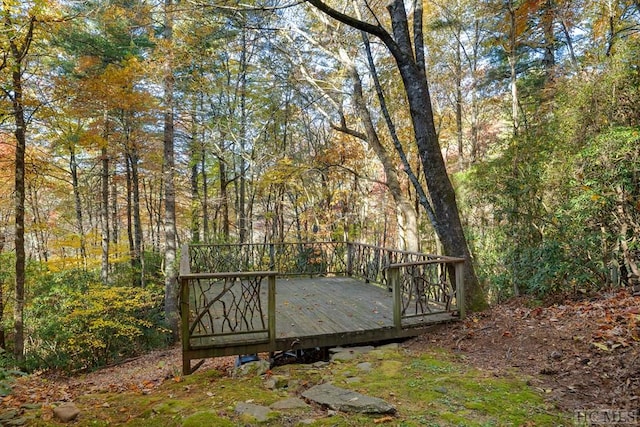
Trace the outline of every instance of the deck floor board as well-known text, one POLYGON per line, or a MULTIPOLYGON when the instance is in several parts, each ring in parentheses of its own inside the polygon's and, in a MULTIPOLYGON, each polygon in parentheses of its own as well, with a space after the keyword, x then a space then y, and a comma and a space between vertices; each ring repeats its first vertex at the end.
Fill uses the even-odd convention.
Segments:
POLYGON ((350 278, 339 277, 329 278, 315 278, 285 279, 276 281, 276 326, 277 336, 292 337, 331 333, 345 333, 357 330, 371 330, 393 326, 392 294, 382 288, 350 278))

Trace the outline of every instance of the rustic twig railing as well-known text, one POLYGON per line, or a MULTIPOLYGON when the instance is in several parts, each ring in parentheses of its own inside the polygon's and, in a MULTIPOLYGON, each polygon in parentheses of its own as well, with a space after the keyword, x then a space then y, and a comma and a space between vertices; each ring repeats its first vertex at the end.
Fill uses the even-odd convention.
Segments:
POLYGON ((323 277, 347 276, 363 280, 393 292, 393 328, 398 331, 417 326, 416 320, 439 314, 450 314, 456 317, 464 317, 463 282, 463 259, 396 250, 355 243, 339 242, 306 242, 299 243, 201 245, 185 245, 182 249, 180 273, 183 356, 183 369, 186 375, 196 369, 190 366, 190 360, 218 355, 221 348, 233 347, 236 354, 278 350, 276 330, 276 277, 290 276, 323 277))

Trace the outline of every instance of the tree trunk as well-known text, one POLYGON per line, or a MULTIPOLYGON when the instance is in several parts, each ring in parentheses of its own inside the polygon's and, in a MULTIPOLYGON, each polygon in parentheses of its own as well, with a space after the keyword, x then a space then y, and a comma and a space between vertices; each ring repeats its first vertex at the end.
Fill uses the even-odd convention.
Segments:
POLYGON ((510 71, 510 81, 511 101, 512 121, 513 135, 517 137, 519 128, 518 101, 517 76, 517 50, 516 27, 516 11, 512 0, 509 0, 508 4, 509 24, 509 44, 507 48, 507 54, 510 71))
POLYGON ((541 19, 542 21, 542 28, 544 36, 544 47, 543 64, 545 72, 545 80, 548 85, 554 81, 555 73, 555 58, 556 40, 554 28, 555 22, 555 8, 554 4, 555 0, 546 0, 543 6, 541 19))
POLYGON ((133 272, 134 276, 134 285, 140 286, 144 286, 144 273, 142 256, 143 258, 143 232, 141 219, 140 206, 139 158, 137 151, 137 148, 133 148, 131 154, 132 201, 133 213, 134 237, 134 259, 135 263, 133 272))
MULTIPOLYGON (((132 163, 130 154, 127 152, 125 155, 126 190, 126 214, 127 236, 129 247, 129 255, 132 272, 132 276, 135 276, 136 264, 136 253, 134 237, 132 191, 132 163)), ((137 284, 135 278, 132 277, 134 287, 137 284)))
POLYGON ((100 208, 101 222, 101 280, 104 285, 108 285, 109 267, 109 247, 110 243, 109 226, 109 159, 107 150, 108 132, 108 114, 106 110, 104 112, 104 144, 101 148, 101 204, 100 208))
POLYGON ((208 186, 206 168, 206 152, 204 142, 204 138, 203 140, 200 152, 201 175, 202 181, 202 212, 203 222, 202 227, 203 237, 205 242, 210 242, 209 219, 209 209, 208 190, 208 186))
POLYGON ((70 161, 69 163, 72 181, 72 185, 74 197, 76 218, 80 242, 80 250, 84 270, 87 266, 86 239, 84 231, 84 225, 80 191, 79 187, 78 170, 78 166, 74 146, 70 145, 70 161))
POLYGON ((240 151, 238 205, 238 219, 239 243, 245 243, 247 231, 246 193, 246 167, 245 153, 248 133, 247 132, 246 90, 247 81, 246 77, 247 73, 247 50, 246 29, 243 27, 241 36, 242 40, 242 50, 240 60, 240 114, 241 118, 240 129, 240 151))
POLYGON ((201 151, 197 148, 198 134, 195 123, 196 123, 196 114, 193 112, 192 117, 191 142, 190 149, 190 162, 191 168, 190 172, 191 202, 191 238, 194 243, 199 243, 201 239, 200 230, 200 223, 201 211, 200 207, 201 203, 198 180, 199 176, 199 171, 198 169, 200 162, 199 156, 201 151))
POLYGON ((363 95, 361 79, 354 62, 348 58, 344 50, 341 54, 341 60, 347 69, 353 83, 353 100, 355 109, 365 130, 366 135, 362 135, 369 145, 373 149, 381 163, 385 172, 387 185, 396 205, 398 219, 399 233, 402 249, 415 252, 419 251, 419 244, 417 218, 417 214, 410 201, 404 194, 398 178, 398 172, 385 148, 382 144, 376 130, 369 110, 363 95))
POLYGON ((118 196, 117 171, 117 167, 116 162, 112 162, 111 166, 112 170, 110 178, 111 178, 111 186, 110 191, 111 201, 110 205, 111 209, 111 231, 110 235, 111 237, 111 241, 115 249, 115 256, 118 257, 118 247, 120 227, 119 220, 118 209, 119 211, 118 196))
POLYGON ((154 202, 154 197, 156 194, 154 183, 155 179, 142 179, 141 183, 142 183, 143 198, 148 220, 149 227, 148 228, 148 238, 147 240, 151 242, 151 249, 153 253, 157 253, 158 251, 156 229, 155 218, 156 220, 156 210, 154 202))
POLYGON ((229 242, 230 236, 230 229, 229 206, 228 186, 229 182, 227 177, 226 164, 222 158, 219 158, 219 170, 220 192, 220 201, 222 213, 222 219, 221 217, 222 227, 222 231, 223 237, 225 242, 229 242))
POLYGON ((461 32, 460 25, 456 25, 456 41, 457 39, 455 54, 455 77, 455 107, 456 133, 457 138, 458 158, 460 170, 462 170, 464 166, 464 156, 463 133, 463 111, 462 78, 463 71, 462 67, 461 42, 461 32))
MULTIPOLYGON (((163 178, 165 185, 165 309, 165 316, 168 328, 171 330, 174 341, 178 340, 179 334, 178 291, 176 264, 177 253, 176 216, 174 174, 175 163, 174 142, 174 115, 173 111, 174 95, 174 82, 172 58, 169 50, 166 56, 164 67, 164 77, 163 81, 164 91, 164 132, 163 136, 164 148, 163 178)), ((173 36, 172 7, 172 0, 164 0, 164 38, 170 50, 171 48, 173 36)))
POLYGON ((14 204, 15 212, 15 250, 16 254, 15 267, 15 294, 14 317, 14 356, 19 366, 23 366, 25 361, 24 354, 24 315, 25 293, 25 270, 26 264, 24 230, 25 202, 25 163, 26 141, 26 125, 23 102, 22 77, 21 65, 17 63, 12 73, 13 87, 13 112, 15 123, 15 137, 16 141, 15 162, 15 200, 14 204))
MULTIPOLYGON (((4 302, 5 294, 5 281, 4 276, 0 278, 0 349, 6 350, 5 323, 5 306, 4 302)), ((2 221, 0 227, 0 256, 4 251, 6 240, 6 231, 9 221, 9 219, 2 218, 2 221)))
MULTIPOLYGON (((465 297, 467 305, 471 308, 481 308, 486 304, 482 290, 476 276, 457 207, 455 192, 448 175, 437 137, 428 84, 424 71, 414 57, 407 15, 403 0, 393 0, 387 7, 391 17, 393 37, 380 26, 370 24, 338 12, 319 0, 306 0, 311 4, 332 17, 348 25, 377 36, 386 46, 394 57, 403 82, 409 105, 414 134, 433 208, 433 226, 443 246, 446 255, 465 257, 465 297)), ((423 41, 419 40, 414 45, 421 46, 423 41)))
POLYGON ((38 260, 41 262, 48 262, 48 257, 47 238, 45 235, 45 229, 40 212, 40 204, 37 191, 32 183, 28 183, 26 186, 26 196, 28 196, 28 201, 31 207, 32 214, 35 227, 33 234, 35 235, 36 241, 36 249, 38 256, 38 260))
POLYGON ((420 70, 411 60, 410 51, 411 42, 407 24, 407 16, 402 0, 394 0, 388 8, 391 15, 393 31, 399 50, 395 57, 405 87, 418 150, 430 195, 436 222, 434 228, 442 244, 446 255, 464 257, 467 261, 465 265, 465 279, 466 301, 471 308, 484 306, 484 296, 477 279, 459 215, 454 189, 448 175, 436 133, 428 84, 420 70))

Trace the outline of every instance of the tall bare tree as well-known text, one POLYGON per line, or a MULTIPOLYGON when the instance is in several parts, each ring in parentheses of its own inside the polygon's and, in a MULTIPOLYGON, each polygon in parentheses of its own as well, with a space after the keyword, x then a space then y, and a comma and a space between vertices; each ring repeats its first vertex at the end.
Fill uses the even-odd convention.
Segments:
MULTIPOLYGON (((388 32, 377 19, 373 24, 338 11, 322 0, 306 0, 310 4, 331 17, 349 26, 371 34, 381 40, 393 57, 403 82, 413 126, 414 135, 431 199, 429 205, 433 213, 432 224, 447 255, 466 257, 465 270, 466 301, 470 308, 475 308, 485 305, 484 296, 474 269, 458 210, 455 192, 448 175, 436 132, 429 88, 424 61, 424 44, 422 38, 421 16, 414 16, 414 27, 419 27, 419 32, 414 28, 412 40, 408 14, 403 0, 392 0, 387 7, 392 26, 392 33, 388 32)), ((414 13, 421 11, 421 0, 417 0, 414 13)))
POLYGON ((165 239, 165 315, 168 327, 172 332, 173 339, 177 341, 179 332, 178 311, 178 297, 176 264, 177 252, 176 209, 176 193, 174 181, 175 158, 174 147, 174 86, 173 63, 171 53, 171 46, 173 38, 173 10, 172 0, 164 0, 164 29, 163 34, 167 51, 165 57, 163 82, 164 88, 164 155, 163 170, 165 190, 165 222, 164 227, 165 239))
POLYGON ((8 88, 4 90, 4 95, 10 99, 12 107, 11 113, 15 124, 14 135, 16 144, 15 155, 15 185, 14 189, 15 229, 15 250, 16 254, 15 267, 14 345, 14 355, 19 365, 24 364, 24 315, 25 293, 25 266, 26 262, 25 249, 25 156, 26 150, 27 128, 23 87, 23 79, 27 57, 34 38, 34 31, 37 20, 36 16, 30 15, 26 17, 26 22, 16 22, 12 12, 12 5, 3 1, 2 6, 3 29, 2 34, 2 48, 0 62, 0 70, 8 69, 12 80, 8 88))

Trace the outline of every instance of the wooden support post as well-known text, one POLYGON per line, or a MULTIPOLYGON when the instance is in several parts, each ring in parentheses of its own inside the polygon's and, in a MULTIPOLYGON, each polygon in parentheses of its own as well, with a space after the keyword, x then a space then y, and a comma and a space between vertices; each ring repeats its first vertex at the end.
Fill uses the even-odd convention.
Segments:
POLYGON ((276 333, 276 277, 275 272, 270 272, 268 278, 268 327, 269 341, 272 348, 275 347, 276 333))
POLYGON ((186 356, 190 348, 189 316, 189 284, 188 279, 181 279, 179 281, 181 289, 181 295, 180 308, 182 331, 181 335, 182 341, 183 369, 183 374, 187 375, 191 374, 190 359, 186 356))
POLYGON ((388 270, 389 280, 389 286, 391 287, 393 294, 393 314, 394 326, 396 330, 400 331, 402 328, 402 294, 400 276, 400 267, 390 266, 388 270))
POLYGON ((191 272, 189 245, 186 244, 182 246, 180 262, 180 268, 178 281, 180 288, 180 305, 181 327, 182 352, 183 366, 183 374, 187 375, 191 374, 191 360, 187 355, 190 348, 189 317, 189 283, 185 276, 191 272))
POLYGON ((456 299, 460 317, 461 320, 465 318, 466 312, 465 301, 464 278, 464 267, 465 263, 470 261, 463 261, 455 263, 455 276, 456 284, 455 282, 456 290, 456 299))
POLYGON ((346 254, 347 258, 346 261, 346 265, 347 269, 346 274, 350 278, 353 274, 353 266, 354 248, 352 243, 350 242, 346 242, 346 249, 347 247, 346 254))
POLYGON ((180 258, 179 273, 180 275, 189 274, 191 271, 190 264, 190 260, 189 245, 185 243, 181 248, 181 254, 180 258))

